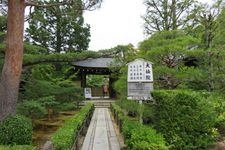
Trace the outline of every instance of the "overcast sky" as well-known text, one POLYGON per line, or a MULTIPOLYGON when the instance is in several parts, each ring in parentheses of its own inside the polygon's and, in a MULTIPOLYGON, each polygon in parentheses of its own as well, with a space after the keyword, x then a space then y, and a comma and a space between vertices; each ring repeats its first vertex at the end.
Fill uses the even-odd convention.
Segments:
MULTIPOLYGON (((145 14, 146 7, 143 4, 143 0, 103 0, 101 8, 97 10, 84 13, 84 18, 86 23, 90 24, 91 28, 91 41, 89 45, 89 50, 97 50, 108 49, 114 47, 118 45, 126 45, 130 43, 137 47, 139 41, 143 41, 145 37, 143 33, 143 21, 141 16, 145 14)), ((198 1, 207 2, 212 0, 200 0, 198 1)))

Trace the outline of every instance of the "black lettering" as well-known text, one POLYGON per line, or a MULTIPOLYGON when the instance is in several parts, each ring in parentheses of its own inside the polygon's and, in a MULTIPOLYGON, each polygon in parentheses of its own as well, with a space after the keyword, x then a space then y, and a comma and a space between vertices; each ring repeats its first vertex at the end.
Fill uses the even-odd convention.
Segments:
POLYGON ((150 80, 151 79, 149 75, 147 75, 146 78, 146 80, 150 80))

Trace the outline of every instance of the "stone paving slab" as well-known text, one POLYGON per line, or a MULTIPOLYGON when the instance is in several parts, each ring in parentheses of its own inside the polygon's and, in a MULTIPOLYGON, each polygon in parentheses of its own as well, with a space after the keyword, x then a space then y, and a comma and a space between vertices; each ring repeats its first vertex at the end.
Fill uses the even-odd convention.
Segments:
POLYGON ((82 149, 83 150, 120 150, 120 146, 116 134, 108 108, 95 108, 95 110, 89 127, 83 144, 82 149))

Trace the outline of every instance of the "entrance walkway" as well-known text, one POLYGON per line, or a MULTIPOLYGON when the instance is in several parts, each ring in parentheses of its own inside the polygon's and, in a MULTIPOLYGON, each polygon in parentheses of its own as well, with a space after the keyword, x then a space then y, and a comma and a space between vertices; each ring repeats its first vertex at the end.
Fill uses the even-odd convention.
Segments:
POLYGON ((116 134, 108 108, 95 108, 95 110, 89 127, 83 144, 82 149, 83 150, 120 150, 120 146, 116 134))

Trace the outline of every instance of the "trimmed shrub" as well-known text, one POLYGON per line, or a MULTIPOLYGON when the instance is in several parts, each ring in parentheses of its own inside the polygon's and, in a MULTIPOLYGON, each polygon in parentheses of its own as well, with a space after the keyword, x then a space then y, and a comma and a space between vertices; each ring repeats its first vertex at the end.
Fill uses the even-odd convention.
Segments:
POLYGON ((65 122, 63 126, 55 132, 53 136, 52 135, 52 140, 54 147, 55 150, 71 150, 72 147, 75 141, 74 140, 77 136, 78 133, 84 122, 88 117, 90 115, 91 111, 92 110, 94 105, 91 103, 89 103, 80 110, 80 112, 65 122))
POLYGON ((225 111, 224 113, 220 114, 217 119, 216 126, 218 130, 221 135, 221 136, 225 136, 225 111))
POLYGON ((215 112, 216 110, 217 115, 216 124, 215 126, 218 130, 220 134, 220 136, 225 136, 225 99, 224 101, 225 97, 225 96, 219 93, 214 93, 209 96, 208 95, 208 100, 210 100, 210 101, 213 105, 215 112))
POLYGON ((215 124, 216 115, 212 107, 205 97, 203 97, 200 93, 189 91, 168 91, 163 90, 159 91, 155 91, 152 93, 155 100, 156 101, 155 110, 154 126, 159 132, 163 134, 167 142, 171 145, 171 149, 176 150, 181 150, 179 149, 185 150, 206 149, 208 145, 210 145, 214 140, 213 132, 213 128, 215 124))
POLYGON ((131 137, 128 143, 128 147, 129 147, 133 150, 166 150, 169 148, 166 145, 166 141, 165 143, 163 136, 160 134, 156 133, 156 130, 152 128, 146 126, 142 126, 139 128, 135 128, 131 133, 131 137))
POLYGON ((124 111, 117 105, 116 104, 112 104, 112 110, 114 113, 114 115, 118 116, 121 121, 123 122, 122 125, 122 131, 125 141, 127 145, 127 149, 130 150, 168 150, 168 147, 167 147, 163 137, 162 135, 158 133, 152 128, 148 126, 141 125, 138 121, 132 121, 127 117, 124 115, 124 111))
POLYGON ((28 145, 32 143, 32 123, 30 119, 26 118, 23 116, 15 115, 17 116, 10 116, 0 123, 0 144, 5 145, 23 145, 28 144, 28 145))

